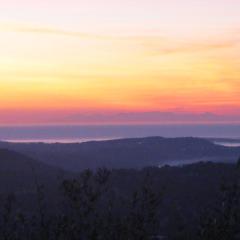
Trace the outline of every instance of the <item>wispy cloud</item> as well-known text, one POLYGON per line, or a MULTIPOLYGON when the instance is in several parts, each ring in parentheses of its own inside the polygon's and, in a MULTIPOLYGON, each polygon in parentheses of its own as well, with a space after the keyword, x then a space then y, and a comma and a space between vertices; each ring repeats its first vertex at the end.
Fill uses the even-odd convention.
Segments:
POLYGON ((186 53, 206 51, 217 50, 222 49, 233 48, 239 44, 239 31, 234 32, 234 36, 230 39, 222 40, 222 38, 216 40, 212 39, 206 40, 207 41, 201 40, 189 40, 181 41, 170 38, 163 34, 156 33, 156 34, 137 35, 121 34, 117 35, 105 34, 98 34, 76 31, 67 30, 59 28, 53 27, 39 26, 20 24, 6 24, 0 23, 0 32, 9 32, 28 33, 50 35, 58 35, 64 37, 75 37, 85 39, 95 39, 100 40, 119 41, 124 42, 128 44, 134 44, 142 48, 144 52, 148 55, 163 55, 181 53, 186 53))
POLYGON ((49 27, 41 26, 31 26, 22 24, 0 24, 0 31, 9 32, 29 33, 43 34, 52 35, 59 35, 72 37, 87 38, 100 38, 104 39, 109 37, 107 36, 94 34, 82 32, 66 30, 58 28, 49 27))
POLYGON ((221 50, 232 48, 236 47, 239 43, 239 41, 235 39, 231 39, 229 40, 211 40, 208 42, 200 41, 198 42, 196 41, 181 43, 176 42, 171 44, 171 46, 164 46, 157 43, 153 44, 149 44, 145 43, 143 46, 147 49, 147 54, 152 55, 165 55, 169 54, 188 53, 193 53, 206 51, 221 50))

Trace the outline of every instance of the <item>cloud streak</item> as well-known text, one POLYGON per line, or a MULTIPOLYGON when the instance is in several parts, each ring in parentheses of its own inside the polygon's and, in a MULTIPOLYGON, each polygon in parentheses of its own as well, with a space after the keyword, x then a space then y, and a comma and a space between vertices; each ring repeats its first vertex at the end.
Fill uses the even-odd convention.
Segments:
POLYGON ((74 31, 65 30, 56 28, 46 27, 29 26, 21 25, 15 24, 17 25, 11 24, 3 24, 1 25, 0 26, 0 31, 9 32, 28 33, 44 34, 49 35, 56 35, 72 37, 85 38, 90 39, 88 38, 92 38, 107 39, 108 37, 109 36, 91 34, 89 33, 74 31))
POLYGON ((236 31, 235 34, 236 38, 225 40, 196 41, 192 40, 191 42, 187 41, 183 42, 173 40, 162 34, 140 35, 120 35, 96 34, 84 32, 67 30, 57 28, 41 26, 30 26, 22 24, 0 24, 0 31, 6 32, 31 33, 49 35, 55 35, 67 37, 75 37, 85 39, 94 39, 101 40, 118 41, 127 42, 130 44, 136 44, 143 47, 150 55, 169 54, 184 53, 205 51, 232 48, 238 45, 240 41, 238 40, 239 31, 236 31))
POLYGON ((147 54, 152 55, 168 55, 172 54, 191 53, 203 52, 207 51, 222 50, 232 48, 234 48, 238 46, 239 42, 237 39, 228 39, 230 40, 207 41, 209 42, 201 41, 195 41, 182 43, 174 42, 170 45, 172 46, 167 46, 161 45, 157 43, 153 44, 148 44, 146 43, 142 45, 147 49, 147 54))

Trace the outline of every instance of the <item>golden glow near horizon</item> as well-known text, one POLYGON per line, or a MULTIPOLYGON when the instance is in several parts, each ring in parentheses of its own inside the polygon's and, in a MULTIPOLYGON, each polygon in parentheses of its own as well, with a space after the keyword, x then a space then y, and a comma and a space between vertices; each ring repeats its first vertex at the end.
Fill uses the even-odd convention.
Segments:
POLYGON ((0 104, 0 114, 17 110, 32 111, 54 110, 85 111, 146 111, 171 111, 208 112, 227 114, 238 114, 240 109, 240 1, 228 0, 197 1, 191 0, 171 0, 167 1, 155 0, 128 1, 93 0, 87 1, 45 1, 28 0, 16 1, 11 0, 4 3, 0 1, 0 104))

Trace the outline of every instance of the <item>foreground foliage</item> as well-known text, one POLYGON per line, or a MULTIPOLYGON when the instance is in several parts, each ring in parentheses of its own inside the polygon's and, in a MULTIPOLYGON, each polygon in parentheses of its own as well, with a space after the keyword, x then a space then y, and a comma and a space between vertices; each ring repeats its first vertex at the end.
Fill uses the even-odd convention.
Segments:
POLYGON ((116 194, 112 191, 109 191, 107 183, 110 172, 104 169, 100 169, 95 174, 88 170, 82 173, 78 179, 67 180, 63 181, 61 188, 64 195, 61 210, 53 214, 45 208, 46 199, 44 193, 44 187, 40 185, 36 182, 36 212, 28 214, 20 213, 15 207, 15 199, 13 195, 9 195, 5 201, 1 222, 0 235, 2 240, 55 240, 73 240, 102 239, 106 240, 147 239, 156 235, 158 227, 158 211, 160 200, 160 195, 153 192, 147 178, 144 185, 137 191, 132 193, 131 198, 123 199, 116 198, 116 194))
POLYGON ((1 196, 0 239, 7 240, 129 240, 167 239, 172 240, 233 240, 240 239, 240 184, 239 171, 235 166, 206 163, 202 163, 182 168, 165 167, 160 169, 156 168, 147 168, 141 171, 129 170, 110 171, 103 169, 93 172, 88 170, 83 172, 78 176, 76 175, 61 181, 58 191, 54 191, 39 183, 37 176, 34 181, 35 187, 33 196, 26 193, 23 201, 19 200, 19 194, 1 196), (177 184, 173 182, 176 177, 177 184), (194 195, 197 193, 201 192, 201 195, 194 195), (188 187, 186 192, 183 188, 188 187), (199 208, 202 204, 203 208, 199 208))

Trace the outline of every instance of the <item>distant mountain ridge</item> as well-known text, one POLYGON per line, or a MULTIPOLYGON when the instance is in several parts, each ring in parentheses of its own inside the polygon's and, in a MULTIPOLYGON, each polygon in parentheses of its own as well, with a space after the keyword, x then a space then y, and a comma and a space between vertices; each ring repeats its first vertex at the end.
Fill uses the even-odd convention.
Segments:
POLYGON ((216 161, 233 162, 237 160, 240 155, 240 147, 233 148, 217 145, 210 141, 211 140, 190 137, 180 138, 146 137, 148 138, 136 138, 102 141, 95 141, 83 143, 64 144, 62 143, 51 144, 37 143, 12 143, 0 142, 0 148, 2 147, 17 151, 45 163, 60 167, 66 170, 76 171, 80 171, 87 168, 94 169, 101 167, 116 168, 140 168, 148 166, 157 166, 166 164, 170 164, 177 161, 183 163, 205 161, 216 161))

